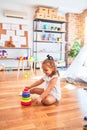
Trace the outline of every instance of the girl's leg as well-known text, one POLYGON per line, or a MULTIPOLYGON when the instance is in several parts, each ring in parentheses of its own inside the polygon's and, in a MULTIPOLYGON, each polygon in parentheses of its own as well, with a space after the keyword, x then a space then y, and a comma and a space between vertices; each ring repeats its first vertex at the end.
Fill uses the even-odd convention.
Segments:
POLYGON ((30 93, 33 94, 37 94, 41 95, 44 91, 44 89, 42 88, 34 88, 30 90, 30 93))
POLYGON ((57 103, 57 99, 52 95, 48 95, 47 97, 42 100, 42 104, 45 105, 51 105, 55 103, 56 101, 57 103))

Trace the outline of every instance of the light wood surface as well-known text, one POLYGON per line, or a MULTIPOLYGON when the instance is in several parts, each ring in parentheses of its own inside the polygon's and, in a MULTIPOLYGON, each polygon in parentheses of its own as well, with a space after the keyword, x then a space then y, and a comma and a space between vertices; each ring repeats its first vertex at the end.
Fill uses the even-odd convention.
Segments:
POLYGON ((25 80, 23 73, 22 74, 20 70, 21 75, 20 75, 18 80, 17 78, 17 71, 12 71, 0 72, 0 130, 83 130, 83 125, 86 124, 87 124, 87 121, 84 121, 84 116, 87 116, 87 90, 82 89, 87 86, 84 86, 74 85, 67 83, 61 81, 62 98, 59 104, 57 104, 57 103, 51 106, 43 106, 42 104, 38 105, 33 104, 30 106, 21 106, 21 102, 20 104, 21 99, 20 92, 23 91, 24 87, 27 86, 39 78, 40 78, 41 74, 42 73, 38 70, 36 70, 36 73, 30 72, 29 71, 30 75, 25 80))

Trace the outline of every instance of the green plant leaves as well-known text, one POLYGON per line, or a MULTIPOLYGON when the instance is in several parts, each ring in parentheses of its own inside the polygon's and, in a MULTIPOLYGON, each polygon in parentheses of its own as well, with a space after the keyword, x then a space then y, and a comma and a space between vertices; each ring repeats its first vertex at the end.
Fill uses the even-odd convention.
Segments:
POLYGON ((81 43, 77 42, 79 41, 74 41, 74 43, 68 55, 69 56, 73 58, 75 58, 78 54, 82 46, 81 43))

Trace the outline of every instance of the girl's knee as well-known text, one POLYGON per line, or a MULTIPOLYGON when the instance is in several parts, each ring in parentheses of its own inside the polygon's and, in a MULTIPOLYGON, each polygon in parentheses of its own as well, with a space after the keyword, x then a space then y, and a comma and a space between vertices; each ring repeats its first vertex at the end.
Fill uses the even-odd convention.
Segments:
POLYGON ((47 100, 43 100, 40 102, 44 105, 49 105, 49 102, 47 100))

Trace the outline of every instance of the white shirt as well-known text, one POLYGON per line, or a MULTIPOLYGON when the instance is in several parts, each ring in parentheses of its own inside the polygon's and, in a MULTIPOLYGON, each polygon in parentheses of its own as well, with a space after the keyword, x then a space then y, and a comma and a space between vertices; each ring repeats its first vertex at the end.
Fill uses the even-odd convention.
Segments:
POLYGON ((45 75, 42 77, 45 82, 45 88, 43 89, 46 89, 48 87, 49 83, 53 78, 57 77, 57 81, 55 85, 51 91, 50 94, 51 94, 55 97, 56 97, 57 100, 60 100, 61 96, 61 92, 60 83, 60 78, 57 73, 56 75, 54 75, 51 77, 49 77, 45 75))

